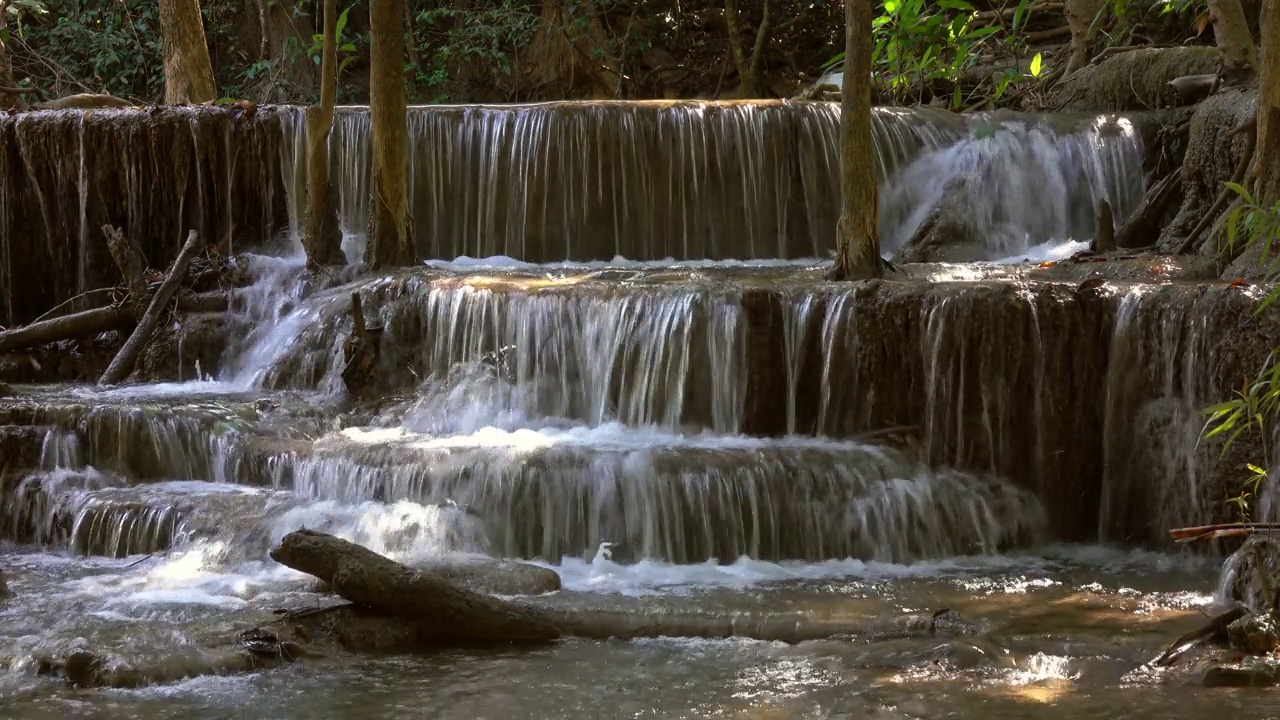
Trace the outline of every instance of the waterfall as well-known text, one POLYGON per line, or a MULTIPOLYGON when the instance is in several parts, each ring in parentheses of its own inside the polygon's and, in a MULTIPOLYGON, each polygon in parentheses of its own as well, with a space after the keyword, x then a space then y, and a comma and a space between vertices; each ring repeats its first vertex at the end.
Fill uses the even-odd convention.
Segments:
MULTIPOLYGON (((425 258, 506 256, 529 262, 567 261, 824 258, 832 248, 839 209, 838 105, 818 102, 680 102, 574 102, 496 106, 422 106, 409 109, 409 188, 413 238, 425 258)), ((305 190, 305 126, 301 107, 261 107, 251 116, 227 107, 49 111, 0 118, 0 239, 0 278, 10 278, 0 289, 0 324, 24 323, 72 296, 118 280, 100 229, 111 223, 139 242, 153 267, 167 264, 192 228, 225 253, 249 251, 288 253, 297 249, 305 190), (39 276, 48 282, 24 283, 21 278, 39 276)), ((1024 252, 1036 244, 1090 236, 1096 204, 1105 198, 1122 219, 1143 194, 1143 141, 1133 122, 1118 116, 959 115, 931 109, 878 108, 872 115, 885 251, 899 248, 937 201, 962 202, 980 257, 995 259, 1024 252)), ((362 259, 370 188, 370 135, 366 108, 339 108, 329 145, 343 248, 353 263, 362 259)))

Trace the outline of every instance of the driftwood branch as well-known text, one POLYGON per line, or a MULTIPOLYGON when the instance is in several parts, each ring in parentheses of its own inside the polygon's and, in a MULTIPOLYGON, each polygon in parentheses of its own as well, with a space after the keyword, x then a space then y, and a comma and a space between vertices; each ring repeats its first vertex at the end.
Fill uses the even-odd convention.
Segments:
MULTIPOLYGON (((103 307, 75 313, 33 323, 26 326, 0 332, 0 353, 31 348, 62 341, 94 336, 101 333, 128 327, 135 320, 129 308, 103 307)), ((183 296, 178 299, 178 310, 186 312, 218 312, 228 308, 231 296, 226 292, 221 290, 183 296)))
POLYGON ((109 250, 124 279, 129 295, 129 302, 133 309, 137 319, 141 320, 146 311, 147 283, 145 277, 145 262, 140 248, 124 235, 122 231, 110 225, 103 225, 102 230, 106 238, 109 250))
POLYGON ((1280 535, 1280 523, 1225 523, 1174 529, 1169 531, 1171 538, 1179 543, 1202 542, 1225 538, 1242 537, 1252 535, 1280 535))
POLYGON ((200 245, 198 233, 192 229, 188 238, 170 267, 167 277, 161 285, 134 331, 113 359, 99 380, 99 385, 109 385, 119 383, 131 373, 138 358, 150 341, 168 305, 173 299, 186 276, 187 267, 200 245))
POLYGON ((1187 633, 1180 637, 1163 653, 1150 664, 1160 667, 1166 667, 1173 664, 1183 655, 1192 649, 1211 640, 1216 636, 1225 631, 1230 624, 1249 614, 1249 610, 1243 606, 1238 605, 1213 618, 1205 625, 1187 633))

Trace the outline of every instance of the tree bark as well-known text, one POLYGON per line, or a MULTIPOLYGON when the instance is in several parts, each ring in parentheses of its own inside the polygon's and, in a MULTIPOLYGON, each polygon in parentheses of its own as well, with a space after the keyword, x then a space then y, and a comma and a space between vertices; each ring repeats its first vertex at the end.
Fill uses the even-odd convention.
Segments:
MULTIPOLYGON (((0 332, 0 353, 36 347, 61 341, 93 336, 104 332, 126 328, 135 321, 131 307, 103 307, 89 310, 38 322, 22 327, 0 332)), ((229 307, 230 299, 228 293, 220 290, 205 293, 186 295, 178 300, 178 310, 186 312, 212 312, 223 311, 229 307)))
POLYGON ((207 103, 217 100, 216 88, 202 21, 199 0, 159 0, 160 29, 163 41, 165 92, 165 103, 171 105, 207 103))
POLYGON ((165 279, 153 297, 144 315, 133 332, 110 363, 99 380, 99 385, 111 385, 122 381, 131 373, 137 360, 149 342, 165 310, 185 279, 188 265, 200 245, 198 233, 192 229, 186 242, 173 262, 165 279))
POLYGON ((1104 8, 1104 0, 1067 0, 1065 7, 1071 38, 1070 47, 1071 53, 1062 77, 1064 79, 1089 62, 1091 55, 1090 51, 1097 34, 1097 29, 1100 22, 1099 14, 1104 8))
POLYGON ((725 15, 728 39, 732 55, 739 74, 739 94, 746 98, 761 97, 760 76, 764 50, 772 24, 770 0, 762 0, 761 18, 750 55, 746 54, 742 39, 738 0, 725 0, 725 15))
MULTIPOLYGON (((12 72, 12 68, 3 36, 4 32, 7 28, 7 9, 9 4, 8 0, 0 0, 0 87, 7 88, 14 88, 15 84, 12 72)), ((26 110, 27 105, 21 93, 0 91, 0 109, 26 110)))
POLYGON ((333 264, 341 261, 340 233, 336 211, 332 201, 332 186, 329 174, 330 162, 328 147, 333 121, 336 98, 336 40, 337 0, 324 0, 324 35, 321 57, 321 83, 319 105, 308 108, 306 115, 308 146, 308 209, 304 245, 309 262, 318 266, 333 264))
POLYGON ((846 0, 846 50, 842 93, 841 126, 842 159, 841 168, 842 209, 837 228, 837 254, 831 275, 832 279, 854 279, 880 277, 882 272, 878 231, 878 194, 875 172, 875 149, 872 135, 871 112, 872 0, 846 0))
POLYGON ((417 254, 411 245, 408 231, 407 186, 408 164, 407 117, 404 81, 404 41, 400 0, 370 0, 371 61, 370 76, 370 106, 373 154, 372 211, 368 238, 370 265, 375 268, 397 267, 412 265, 417 254))
POLYGON ((1255 194, 1264 207, 1269 207, 1280 200, 1280 0, 1264 0, 1260 23, 1261 33, 1261 49, 1258 109, 1256 117, 1258 134, 1255 148, 1256 176, 1257 181, 1255 194))
POLYGON ((410 620, 419 625, 422 638, 444 642, 542 642, 557 639, 561 633, 541 611, 460 588, 431 572, 413 570, 363 547, 333 536, 304 529, 288 534, 270 555, 277 562, 327 581, 338 595, 354 603, 374 609, 387 616, 410 620))
MULTIPOLYGON (((365 548, 333 536, 303 529, 287 535, 270 554, 276 561, 330 583, 337 595, 388 619, 388 629, 378 632, 376 620, 364 617, 360 633, 379 638, 368 643, 381 648, 389 644, 402 650, 417 644, 417 650, 441 643, 478 643, 548 641, 563 636, 605 640, 663 636, 709 638, 747 637, 768 641, 794 643, 836 636, 884 632, 857 620, 812 617, 795 613, 696 613, 646 612, 640 601, 627 608, 548 607, 528 602, 509 602, 463 589, 435 571, 410 569, 365 548)), ((913 632, 893 622, 890 632, 913 632)))
POLYGON ((144 274, 145 262, 140 248, 126 237, 122 231, 110 225, 104 225, 102 229, 106 237, 109 250, 124 279, 129 295, 129 301, 136 319, 141 320, 147 308, 147 285, 144 274))
MULTIPOLYGON (((1222 67, 1221 76, 1224 81, 1234 84, 1242 84, 1250 81, 1257 76, 1258 63, 1257 52, 1241 5, 1239 0, 1209 0, 1208 4, 1213 24, 1216 43, 1219 49, 1222 67)), ((1263 24, 1263 33, 1268 31, 1263 24)), ((1270 5, 1270 0, 1263 4, 1270 5)))

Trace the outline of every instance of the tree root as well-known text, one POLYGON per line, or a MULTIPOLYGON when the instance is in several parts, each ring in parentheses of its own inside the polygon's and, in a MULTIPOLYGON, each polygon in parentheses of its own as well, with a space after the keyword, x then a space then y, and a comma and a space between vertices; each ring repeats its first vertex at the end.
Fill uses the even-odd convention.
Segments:
MULTIPOLYGON (((1199 247, 1201 234, 1215 221, 1226 204, 1231 194, 1230 188, 1224 187, 1206 213, 1184 240, 1177 250, 1177 254, 1186 254, 1199 247)), ((1256 114, 1247 121, 1228 133, 1228 137, 1244 133, 1246 140, 1245 149, 1231 177, 1231 183, 1242 184, 1253 161, 1256 144, 1256 114)))

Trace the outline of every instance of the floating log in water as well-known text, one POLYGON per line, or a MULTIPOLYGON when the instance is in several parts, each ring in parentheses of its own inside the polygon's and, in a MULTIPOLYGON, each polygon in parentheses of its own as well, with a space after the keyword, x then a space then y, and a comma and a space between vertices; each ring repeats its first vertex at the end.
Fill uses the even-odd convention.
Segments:
POLYGON ((138 358, 149 343, 162 316, 186 277, 188 265, 199 246, 199 234, 193 229, 189 234, 186 242, 170 267, 167 276, 152 298, 149 306, 131 335, 108 366, 99 380, 99 385, 110 385, 122 381, 131 373, 138 358))
POLYGON ((532 603, 501 600, 463 589, 431 570, 415 570, 335 536, 303 529, 287 535, 271 553, 272 559, 328 582, 339 596, 383 615, 393 625, 404 626, 407 619, 416 629, 416 636, 422 644, 550 641, 564 636, 603 640, 667 636, 713 639, 740 637, 779 642, 794 643, 839 636, 867 634, 869 627, 861 621, 815 617, 799 613, 697 613, 645 612, 642 607, 603 610, 595 608, 538 606, 532 603))
POLYGON ((350 601, 376 610, 388 617, 414 621, 422 639, 473 643, 547 641, 561 637, 558 628, 538 610, 457 587, 436 573, 414 570, 363 547, 331 535, 303 529, 285 536, 280 545, 271 551, 271 557, 280 563, 328 582, 338 595, 350 601))
MULTIPOLYGON (((602 640, 652 637, 747 638, 792 643, 838 636, 923 637, 973 634, 975 628, 951 611, 913 615, 877 624, 798 613, 734 613, 646 612, 640 599, 625 608, 550 607, 501 599, 458 586, 474 578, 451 567, 409 568, 361 546, 327 534, 304 529, 288 534, 270 555, 279 562, 317 577, 353 604, 276 612, 276 619, 246 631, 222 646, 132 665, 127 662, 108 662, 88 650, 74 653, 58 666, 70 684, 80 687, 134 687, 178 681, 199 675, 250 672, 336 651, 375 653, 406 653, 427 651, 447 645, 550 642, 565 636, 602 640)), ((526 564, 497 562, 483 564, 487 573, 526 564)))

